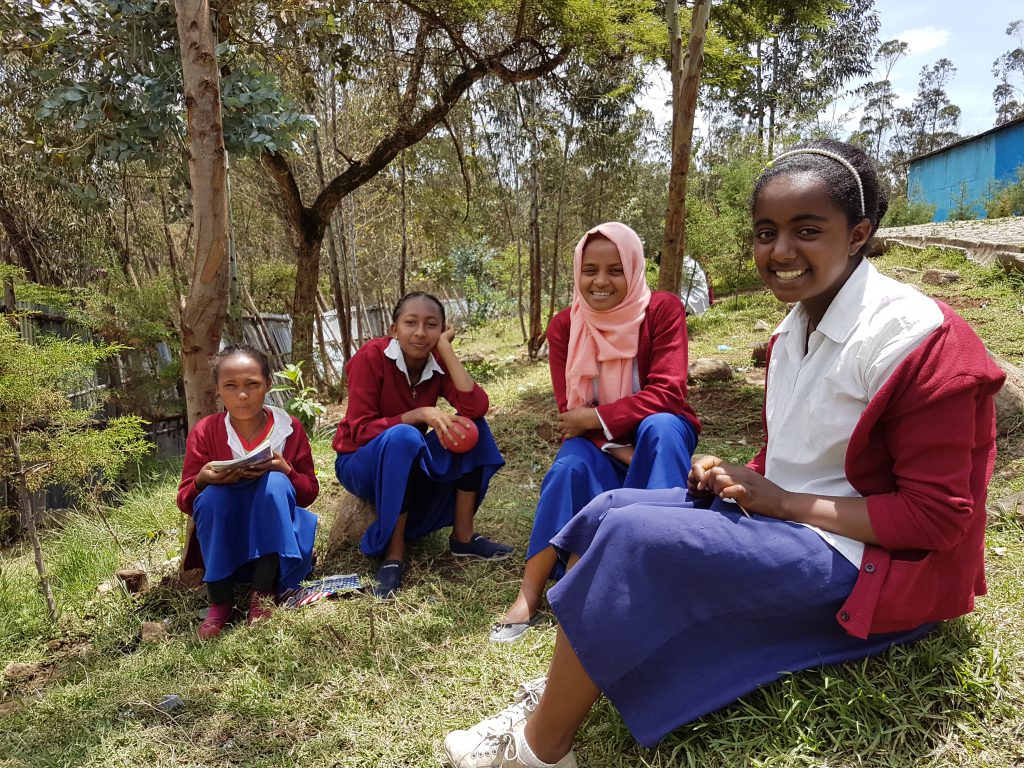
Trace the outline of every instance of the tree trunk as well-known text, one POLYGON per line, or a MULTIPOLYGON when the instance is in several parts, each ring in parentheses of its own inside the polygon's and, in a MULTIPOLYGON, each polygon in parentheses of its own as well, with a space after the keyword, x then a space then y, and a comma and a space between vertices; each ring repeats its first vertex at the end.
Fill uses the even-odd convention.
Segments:
POLYGON ((692 139, 705 37, 711 9, 711 0, 696 0, 692 13, 690 37, 684 76, 679 91, 673 94, 673 110, 680 116, 673 120, 674 130, 672 140, 672 162, 664 236, 658 286, 660 290, 678 292, 681 284, 686 237, 685 226, 685 201, 692 144, 692 139))
POLYGON ((554 237, 552 252, 551 283, 549 310, 547 319, 549 325, 557 306, 557 289, 559 270, 560 234, 561 236, 563 206, 567 177, 568 161, 574 125, 575 112, 573 109, 570 113, 570 121, 564 139, 563 158, 555 218, 554 237))
POLYGON ((524 117, 530 144, 529 188, 530 196, 529 221, 529 300, 528 304, 529 318, 529 330, 528 353, 530 359, 535 359, 543 343, 544 331, 541 325, 542 279, 539 208, 540 186, 538 165, 540 151, 538 139, 536 135, 537 99, 536 83, 531 83, 529 90, 529 108, 528 117, 524 117))
POLYGON ((9 436, 6 440, 13 462, 13 473, 17 480, 19 503, 21 519, 33 549, 35 563, 38 576, 40 592, 46 604, 49 617, 55 623, 58 619, 58 612, 47 573, 40 540, 36 523, 36 518, 25 476, 26 470, 21 457, 19 439, 9 436))
POLYGON ((208 0, 175 0, 178 33, 180 42, 187 121, 187 142, 196 242, 193 274, 181 321, 182 368, 189 428, 216 409, 216 387, 207 361, 218 349, 228 304, 228 231, 227 156, 223 137, 219 77, 214 36, 208 0))
POLYGON ((400 298, 406 294, 408 246, 407 198, 406 189, 406 170, 405 150, 400 155, 399 169, 400 187, 401 241, 398 282, 400 298))

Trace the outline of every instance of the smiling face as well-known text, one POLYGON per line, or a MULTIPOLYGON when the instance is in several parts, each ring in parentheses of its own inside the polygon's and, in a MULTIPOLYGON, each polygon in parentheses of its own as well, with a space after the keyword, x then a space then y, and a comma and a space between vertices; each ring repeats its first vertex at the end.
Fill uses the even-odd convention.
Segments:
POLYGON ((579 279, 579 291, 584 300, 592 309, 600 311, 612 309, 622 303, 628 293, 628 284, 618 249, 612 241, 602 236, 591 236, 584 247, 581 262, 581 273, 579 279))
POLYGON ((437 344, 444 327, 440 311, 436 303, 424 297, 415 297, 404 302, 396 320, 391 326, 391 335, 397 339, 407 362, 425 363, 431 352, 437 344))
POLYGON ((238 353, 225 358, 219 364, 217 370, 217 392, 233 420, 244 421, 257 417, 262 411, 266 395, 270 388, 270 381, 265 378, 260 363, 249 355, 238 353))
POLYGON ((770 180, 762 189, 753 208, 754 228, 754 260, 762 281, 783 302, 801 302, 812 319, 819 321, 836 295, 860 262, 859 252, 870 236, 871 224, 866 218, 851 228, 846 214, 830 200, 823 183, 812 173, 803 172, 778 176, 770 180))

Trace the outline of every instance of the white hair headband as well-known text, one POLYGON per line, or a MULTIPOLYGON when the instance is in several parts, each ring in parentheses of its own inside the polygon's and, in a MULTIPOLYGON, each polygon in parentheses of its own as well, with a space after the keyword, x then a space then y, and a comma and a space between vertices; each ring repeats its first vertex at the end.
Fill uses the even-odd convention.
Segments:
POLYGON ((791 156, 799 154, 814 154, 823 156, 834 160, 840 163, 848 169, 856 181, 860 199, 862 218, 866 216, 866 211, 864 193, 860 175, 854 166, 844 157, 836 153, 823 149, 807 147, 791 150, 778 155, 767 163, 766 168, 770 168, 779 160, 791 156))

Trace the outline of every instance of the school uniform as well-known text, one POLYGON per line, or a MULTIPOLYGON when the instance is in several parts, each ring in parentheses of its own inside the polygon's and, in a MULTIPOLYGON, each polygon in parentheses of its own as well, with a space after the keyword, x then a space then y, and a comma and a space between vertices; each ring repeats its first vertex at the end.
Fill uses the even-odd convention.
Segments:
POLYGON ((749 465, 789 491, 868 498, 868 509, 880 546, 867 545, 808 526, 757 515, 747 519, 733 503, 693 499, 682 491, 613 491, 594 500, 552 542, 561 552, 581 554, 579 562, 548 595, 557 617, 588 674, 612 701, 639 742, 651 747, 672 730, 790 672, 865 657, 923 636, 935 623, 972 610, 974 595, 984 594, 983 559, 986 487, 994 464, 994 395, 1004 379, 969 326, 946 307, 879 273, 865 260, 849 278, 802 349, 808 321, 799 304, 773 334, 764 407, 766 445, 749 465))
POLYGON ((310 573, 317 516, 306 509, 315 499, 319 491, 309 442, 300 423, 280 408, 266 405, 270 417, 268 434, 273 449, 279 451, 292 468, 291 473, 268 472, 256 480, 245 480, 229 485, 209 485, 201 490, 196 487, 195 479, 207 462, 237 459, 249 452, 231 425, 229 413, 209 415, 197 423, 188 437, 177 503, 182 512, 193 517, 195 524, 193 545, 189 547, 184 569, 205 567, 204 582, 217 582, 225 580, 248 581, 254 562, 269 554, 278 555, 278 589, 295 588, 310 573))
MULTIPOLYGON (((633 364, 633 394, 609 403, 596 403, 596 410, 603 429, 564 441, 543 481, 526 559, 542 551, 575 514, 600 493, 617 488, 667 488, 685 486, 701 423, 687 401, 687 340, 685 312, 679 298, 672 293, 654 291, 639 329, 636 357, 633 364), (617 445, 633 445, 634 453, 628 468, 605 451, 617 445)), ((552 317, 547 333, 552 384, 559 413, 567 411, 566 359, 571 325, 569 308, 552 317)), ((555 579, 564 571, 560 563, 551 574, 555 579)))
POLYGON ((458 391, 435 350, 416 384, 412 385, 398 340, 378 338, 364 344, 347 364, 348 404, 344 419, 339 423, 333 445, 338 454, 335 471, 341 484, 350 492, 373 503, 378 517, 362 536, 360 547, 366 556, 382 555, 401 513, 408 512, 405 538, 414 539, 454 523, 455 495, 463 478, 470 477, 477 493, 476 506, 483 502, 491 477, 505 463, 484 418, 489 406, 488 396, 477 383, 470 392, 458 391), (455 453, 443 448, 435 431, 426 432, 426 426, 402 424, 402 414, 420 407, 435 406, 441 396, 461 415, 474 421, 480 433, 475 447, 466 453, 455 453), (415 484, 415 493, 408 493, 410 478, 415 484))

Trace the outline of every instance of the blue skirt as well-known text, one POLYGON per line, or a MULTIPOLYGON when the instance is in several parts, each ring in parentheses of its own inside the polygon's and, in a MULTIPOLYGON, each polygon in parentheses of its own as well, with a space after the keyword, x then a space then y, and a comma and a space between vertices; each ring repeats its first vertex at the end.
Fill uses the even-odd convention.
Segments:
POLYGON ((398 425, 388 429, 352 453, 339 454, 336 460, 336 474, 342 486, 352 494, 373 503, 377 517, 364 534, 359 545, 367 556, 380 556, 384 551, 403 508, 409 476, 415 462, 430 481, 429 489, 407 514, 405 539, 414 539, 453 524, 456 488, 459 479, 478 468, 482 470, 481 486, 476 500, 477 507, 483 502, 491 478, 504 463, 485 418, 474 419, 480 434, 473 449, 465 453, 454 453, 442 447, 435 431, 425 434, 412 425, 398 425))
POLYGON ((279 590, 295 588, 312 570, 312 553, 318 516, 296 505, 294 488, 286 476, 279 472, 268 472, 262 477, 229 485, 210 485, 203 489, 194 502, 193 513, 197 538, 205 565, 204 582, 214 582, 229 578, 244 582, 248 580, 253 561, 265 555, 276 553, 279 557, 279 590))
POLYGON ((552 542, 560 552, 580 554, 580 559, 547 594, 555 615, 587 673, 619 711, 638 742, 651 748, 672 730, 791 672, 878 654, 893 644, 919 639, 932 625, 906 632, 871 636, 865 641, 847 634, 834 618, 858 578, 858 569, 809 528, 763 516, 745 517, 732 503, 691 499, 681 488, 657 491, 621 490, 603 494, 578 514, 552 542))
MULTIPOLYGON (((662 488, 685 487, 697 438, 696 430, 685 418, 671 414, 655 414, 644 419, 637 428, 633 458, 628 468, 601 450, 590 440, 584 437, 573 438, 564 442, 543 481, 526 557, 530 558, 548 547, 552 538, 588 503, 603 492, 620 488, 662 488)), ((553 569, 552 578, 559 578, 564 570, 561 562, 553 569)))

